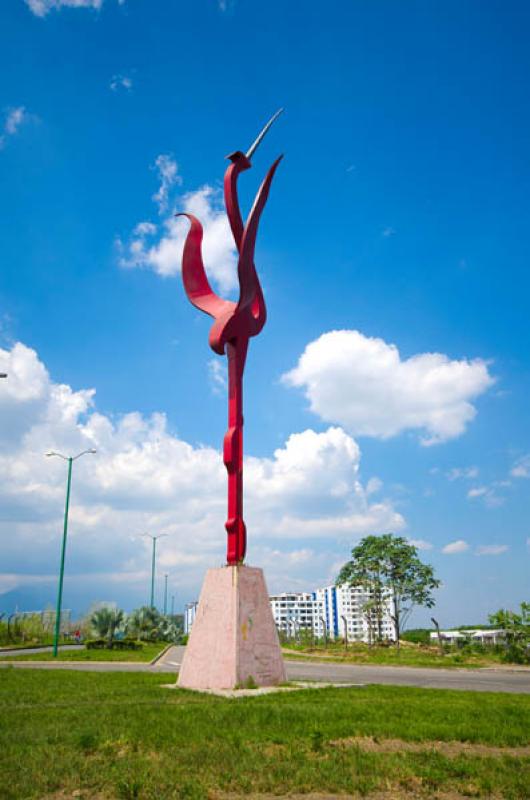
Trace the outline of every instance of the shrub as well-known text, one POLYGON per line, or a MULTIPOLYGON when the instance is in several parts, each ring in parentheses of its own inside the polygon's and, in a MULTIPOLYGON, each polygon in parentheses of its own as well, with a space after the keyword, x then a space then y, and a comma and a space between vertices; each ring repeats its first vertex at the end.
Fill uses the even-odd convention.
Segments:
MULTIPOLYGON (((120 640, 115 640, 110 644, 110 649, 117 650, 135 650, 133 651, 141 650, 144 646, 142 642, 129 638, 125 638, 120 640)), ((85 644, 87 649, 109 649, 109 643, 107 639, 103 639, 95 639, 87 640, 85 644)))

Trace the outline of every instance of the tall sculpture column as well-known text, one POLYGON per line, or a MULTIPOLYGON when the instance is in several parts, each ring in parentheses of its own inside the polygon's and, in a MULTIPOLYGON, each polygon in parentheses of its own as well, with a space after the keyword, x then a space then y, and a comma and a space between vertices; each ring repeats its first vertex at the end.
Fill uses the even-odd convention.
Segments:
POLYGON ((264 685, 280 682, 285 676, 278 640, 262 570, 243 566, 246 550, 246 529, 243 517, 243 376, 250 338, 261 332, 266 320, 266 307, 253 259, 259 222, 267 200, 271 184, 281 156, 273 163, 259 189, 247 220, 243 223, 237 192, 238 179, 241 172, 250 169, 252 156, 273 122, 280 115, 281 109, 269 121, 247 153, 237 151, 229 156, 230 163, 224 176, 224 196, 227 215, 238 253, 239 298, 237 303, 221 298, 213 292, 207 277, 202 257, 202 225, 194 215, 185 214, 190 224, 183 252, 182 273, 185 290, 191 303, 214 318, 209 337, 210 347, 218 354, 228 357, 228 429, 224 437, 223 458, 228 474, 227 568, 209 570, 203 588, 196 617, 179 677, 179 685, 191 688, 232 688, 250 678, 264 685))

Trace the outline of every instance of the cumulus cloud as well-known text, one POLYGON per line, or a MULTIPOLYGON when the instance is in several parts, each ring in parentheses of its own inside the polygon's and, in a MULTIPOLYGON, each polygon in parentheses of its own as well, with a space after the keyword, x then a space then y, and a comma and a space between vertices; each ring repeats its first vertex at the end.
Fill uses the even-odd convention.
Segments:
POLYGON ((173 187, 182 183, 182 179, 178 172, 178 165, 171 155, 165 154, 160 154, 155 161, 155 167, 158 171, 160 182, 159 188, 152 198, 158 205, 160 214, 167 210, 170 192, 173 187))
POLYGON ((499 507, 504 504, 505 498, 498 495, 494 487, 501 485, 503 486, 508 482, 498 482, 488 486, 472 487, 467 493, 467 498, 471 500, 482 499, 485 505, 491 508, 499 507))
MULTIPOLYGON (((198 590, 205 567, 224 562, 226 475, 219 448, 191 444, 170 432, 164 413, 145 416, 135 410, 113 419, 96 410, 94 388, 75 390, 67 385, 54 382, 35 351, 18 342, 10 350, 0 350, 0 370, 9 373, 0 393, 0 433, 4 447, 0 457, 0 536, 4 587, 36 584, 56 574, 65 488, 65 464, 59 459, 46 459, 43 454, 52 449, 69 455, 94 447, 98 454, 77 460, 74 467, 68 553, 68 576, 91 599, 96 599, 94 586, 129 586, 143 592, 149 576, 149 542, 136 537, 144 531, 170 534, 160 547, 159 567, 174 574, 177 585, 192 598, 198 590)), ((288 576, 309 586, 327 572, 322 547, 329 562, 336 560, 338 542, 348 543, 365 534, 404 528, 404 520, 387 499, 372 502, 360 479, 360 448, 344 430, 333 427, 321 433, 309 430, 293 434, 270 458, 247 457, 245 466, 246 502, 250 563, 270 564, 270 584, 276 589, 285 588, 288 576), (320 556, 310 561, 317 542, 320 556)))
POLYGON ((118 73, 118 74, 113 75, 109 84, 110 89, 115 92, 122 90, 126 92, 130 92, 132 90, 133 82, 131 77, 125 74, 118 73))
POLYGON ((508 551, 509 548, 508 545, 482 545, 477 547, 475 551, 477 555, 487 555, 494 556, 502 554, 508 551))
POLYGON ((477 413, 472 401, 495 383, 484 360, 450 360, 445 354, 425 353, 402 359, 397 347, 378 338, 367 337, 355 330, 339 330, 323 334, 306 347, 296 367, 282 377, 287 385, 303 389, 312 411, 326 421, 340 424, 353 434, 386 439, 407 430, 418 430, 422 445, 432 445, 461 436, 477 413))
POLYGON ((103 6, 103 0, 24 0, 31 10, 37 17, 45 17, 51 10, 59 10, 64 7, 77 8, 90 8, 98 10, 103 6))
POLYGON ((224 395, 226 392, 228 384, 228 377, 226 364, 218 358, 212 358, 207 364, 210 387, 213 393, 219 395, 224 395))
POLYGON ((28 114, 26 108, 23 106, 18 106, 7 110, 4 121, 2 134, 0 134, 0 150, 6 145, 8 138, 15 135, 21 126, 28 118, 28 114))
POLYGON ((417 539, 409 538, 408 540, 409 544, 415 546, 418 550, 423 551, 430 550, 433 548, 433 544, 431 542, 421 539, 417 539))
POLYGON ((472 479, 477 477, 479 473, 478 467, 472 466, 473 467, 457 468, 453 468, 446 473, 446 475, 449 481, 454 481, 460 479, 472 479))
POLYGON ((530 478, 530 453, 518 459, 512 468, 510 472, 510 476, 517 478, 530 478))
POLYGON ((160 214, 164 217, 159 225, 146 220, 136 225, 128 241, 117 240, 120 265, 125 268, 147 268, 164 277, 180 274, 183 248, 189 225, 188 221, 181 217, 175 217, 176 211, 194 214, 203 224, 203 256, 208 274, 222 292, 229 292, 237 287, 237 252, 225 213, 220 190, 207 185, 181 195, 171 203, 172 189, 182 183, 176 162, 169 155, 159 155, 155 163, 159 176, 159 187, 152 198, 157 205, 160 214))
POLYGON ((464 540, 460 539, 455 541, 448 544, 442 548, 442 553, 447 554, 456 554, 460 553, 465 552, 469 549, 469 544, 464 540))

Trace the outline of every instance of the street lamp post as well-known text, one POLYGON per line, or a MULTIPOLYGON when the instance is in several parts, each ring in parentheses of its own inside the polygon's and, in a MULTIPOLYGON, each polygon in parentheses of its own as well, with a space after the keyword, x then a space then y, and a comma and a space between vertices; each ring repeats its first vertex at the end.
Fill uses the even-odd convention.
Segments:
POLYGON ((154 602, 155 580, 156 547, 156 543, 158 539, 167 536, 167 534, 160 534, 155 536, 147 533, 143 534, 144 538, 145 537, 151 538, 153 543, 152 552, 152 558, 151 581, 151 586, 150 607, 154 609, 155 607, 154 602))
POLYGON ((168 574, 164 574, 164 579, 165 583, 164 588, 164 616, 168 615, 167 614, 167 603, 168 581, 168 574))
POLYGON ((175 595, 171 595, 171 616, 174 617, 174 611, 175 595))
POLYGON ((73 457, 64 455, 60 453, 53 451, 46 453, 47 457, 55 456, 59 457, 68 462, 67 485, 65 506, 63 534, 61 552, 59 582, 56 613, 53 652, 54 657, 57 657, 58 651, 58 644, 60 633, 62 598, 65 560, 69 508, 72 470, 72 465, 75 460, 86 454, 96 454, 96 449, 88 449, 80 453, 73 457))

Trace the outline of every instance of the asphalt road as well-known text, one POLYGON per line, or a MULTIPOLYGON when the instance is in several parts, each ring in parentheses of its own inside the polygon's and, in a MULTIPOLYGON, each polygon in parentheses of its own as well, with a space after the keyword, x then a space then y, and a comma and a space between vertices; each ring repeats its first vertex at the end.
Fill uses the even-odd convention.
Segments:
MULTIPOLYGON (((437 669, 384 666, 350 665, 326 662, 292 661, 285 660, 288 680, 303 680, 342 684, 379 684, 412 686, 424 688, 451 689, 487 692, 530 693, 530 670, 488 669, 473 670, 467 669, 437 669)), ((155 665, 138 663, 54 662, 38 662, 6 661, 0 662, 0 667, 12 666, 23 669, 60 669, 90 671, 114 671, 174 673, 178 671, 185 647, 171 647, 155 665)))
MULTIPOLYGON (((41 653, 52 652, 53 648, 51 645, 47 647, 30 648, 11 650, 6 650, 0 649, 0 660, 11 657, 24 654, 25 655, 37 654, 41 653)), ((83 649, 84 645, 59 645, 59 651, 78 650, 83 649)))

